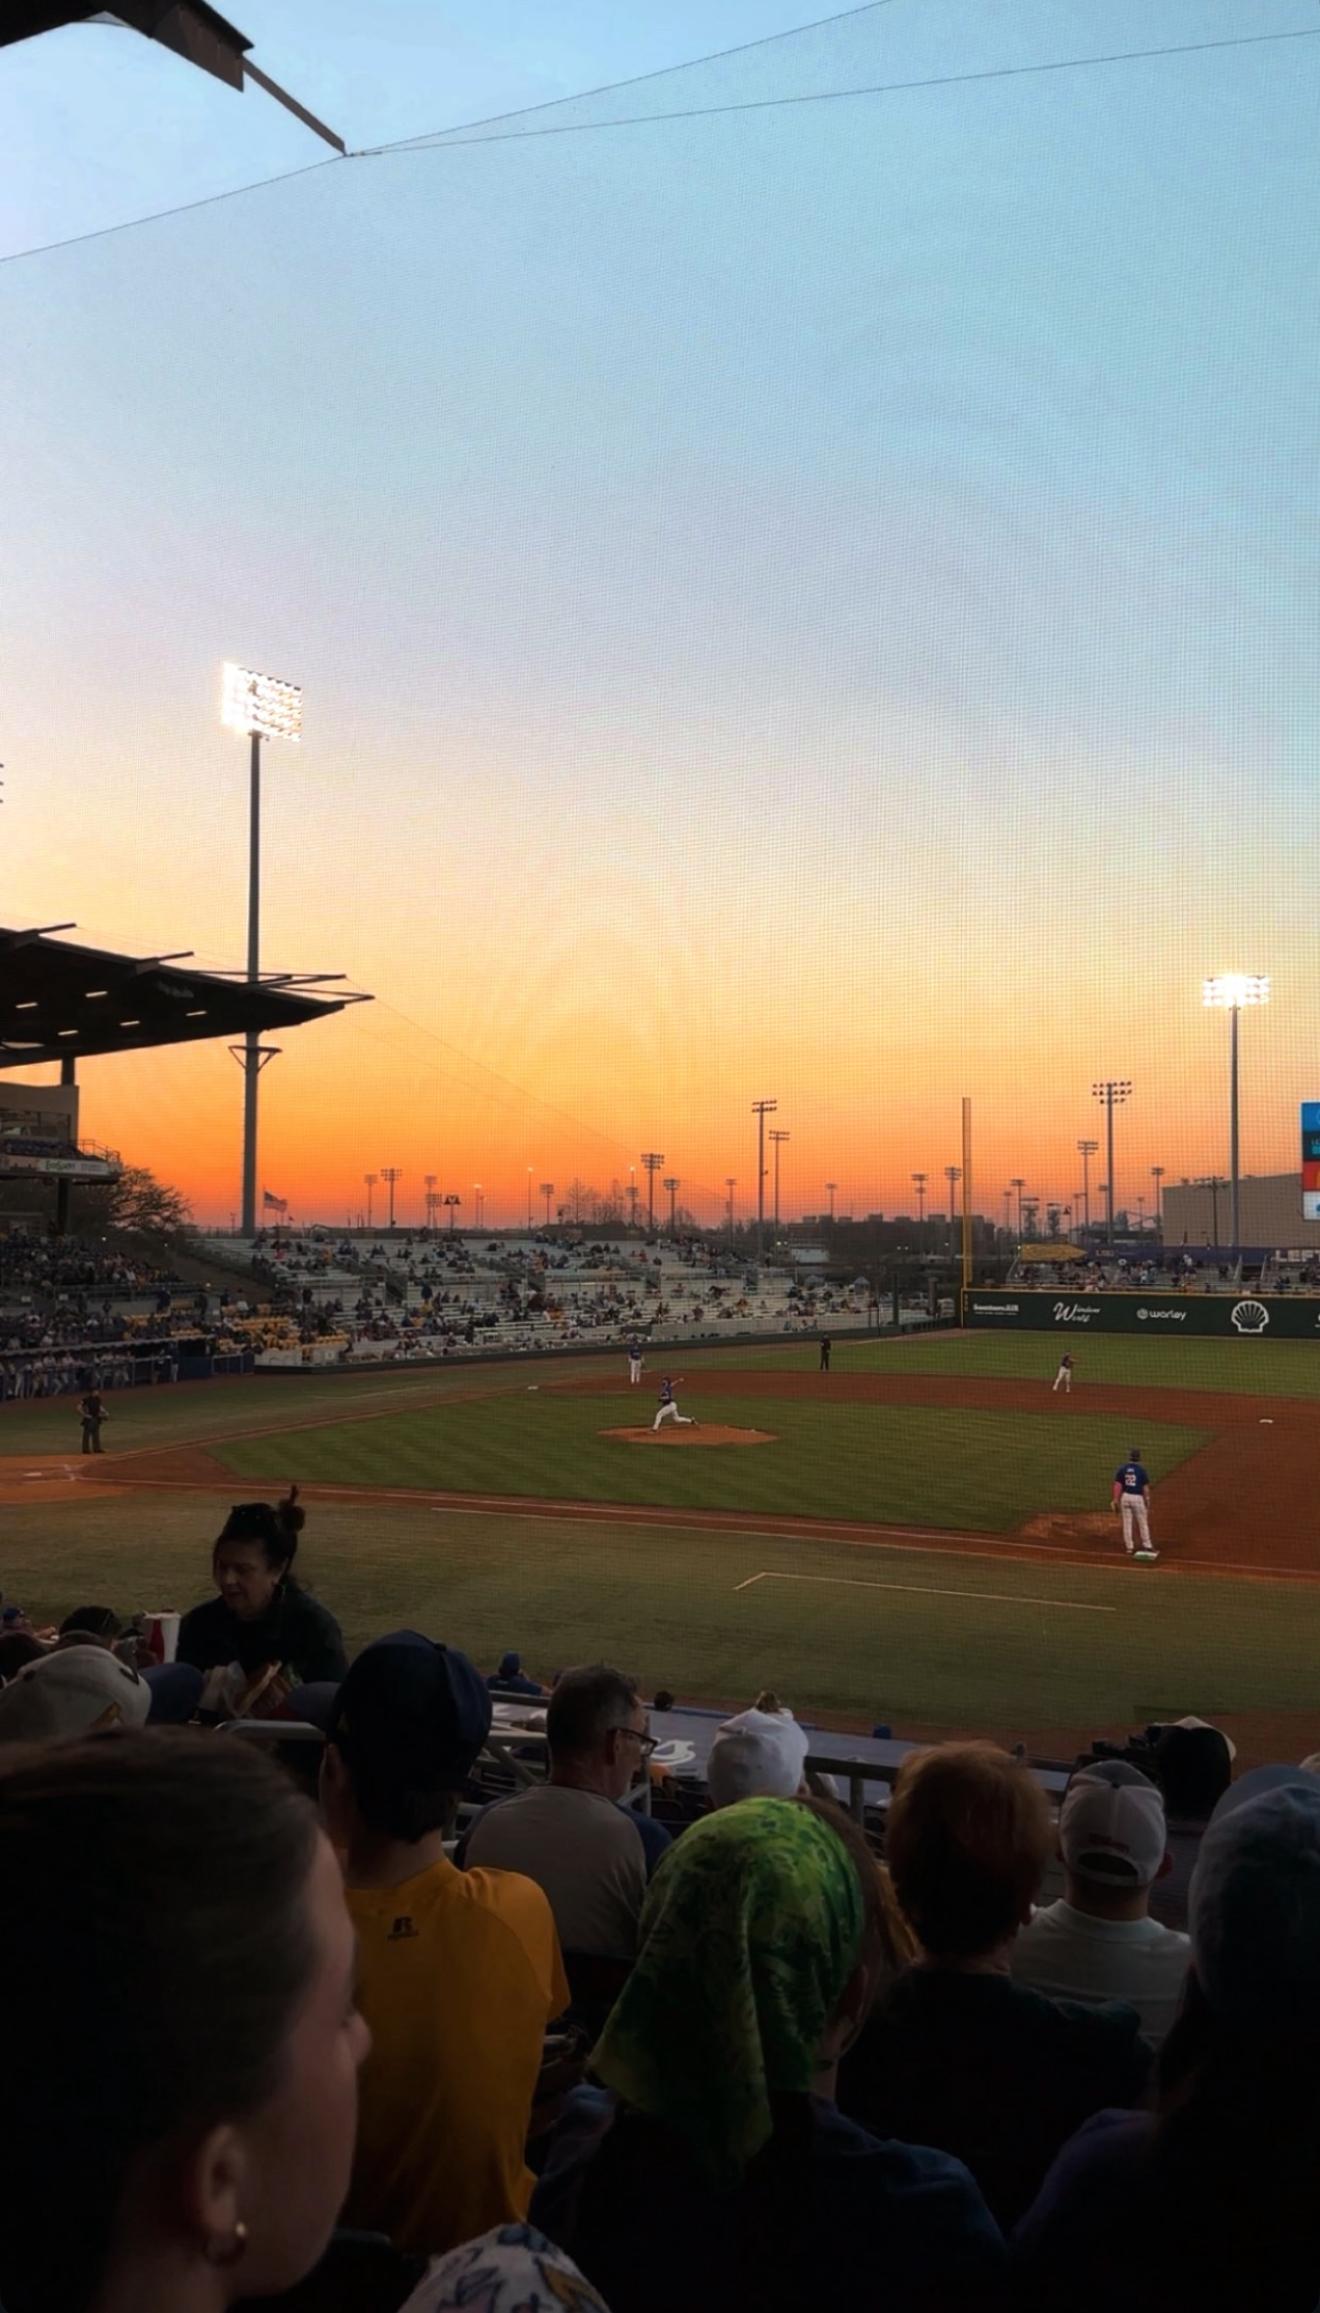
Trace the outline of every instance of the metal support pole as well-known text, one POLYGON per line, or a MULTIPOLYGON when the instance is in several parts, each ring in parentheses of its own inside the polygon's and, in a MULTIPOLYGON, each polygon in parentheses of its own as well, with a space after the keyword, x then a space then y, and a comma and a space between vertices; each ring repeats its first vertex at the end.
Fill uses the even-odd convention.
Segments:
POLYGON ((1107 1130, 1107 1181, 1106 1186, 1107 1208, 1107 1242, 1112 1247, 1114 1240, 1114 1110, 1113 1089, 1111 1085, 1107 1090, 1106 1108, 1107 1130))
POLYGON ((1231 1221, 1232 1251, 1235 1261, 1241 1252, 1239 1141, 1239 1009, 1235 1004, 1230 1011, 1230 1137, 1231 1221))
MULTIPOLYGON (((244 1098, 242 1194, 242 1225, 244 1236, 253 1237, 257 1229, 258 1091, 261 1061, 259 1028, 252 1026, 246 1031, 243 1050, 244 1098)), ((249 872, 248 909, 247 980, 250 986, 260 982, 260 856, 261 734, 254 730, 250 735, 249 872)))

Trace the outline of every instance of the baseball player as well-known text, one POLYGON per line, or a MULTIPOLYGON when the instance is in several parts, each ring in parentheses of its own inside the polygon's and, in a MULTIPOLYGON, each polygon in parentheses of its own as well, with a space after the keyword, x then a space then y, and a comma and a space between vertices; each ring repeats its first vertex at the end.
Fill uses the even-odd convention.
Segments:
POLYGON ((628 1379, 631 1386, 639 1385, 642 1379, 643 1359, 643 1343, 635 1337, 627 1345, 628 1379))
POLYGON ((823 1333, 819 1341, 819 1363, 818 1370, 823 1373, 830 1372, 832 1344, 830 1336, 823 1333))
POLYGON ((1130 1449, 1129 1460, 1114 1473, 1111 1505, 1121 1517, 1124 1549, 1128 1555, 1141 1562, 1154 1562, 1160 1555, 1150 1542, 1149 1507, 1151 1492, 1149 1476, 1140 1459, 1139 1448, 1130 1449))
POLYGON ((693 1417, 686 1417, 681 1414, 676 1401, 674 1384, 670 1377, 665 1376, 660 1385, 656 1415, 652 1425, 653 1431, 658 1431, 667 1420, 682 1426, 696 1426, 693 1417))
POLYGON ((1074 1359, 1070 1353, 1064 1353, 1061 1357, 1051 1390, 1056 1393, 1062 1388, 1064 1394, 1071 1394, 1074 1359))

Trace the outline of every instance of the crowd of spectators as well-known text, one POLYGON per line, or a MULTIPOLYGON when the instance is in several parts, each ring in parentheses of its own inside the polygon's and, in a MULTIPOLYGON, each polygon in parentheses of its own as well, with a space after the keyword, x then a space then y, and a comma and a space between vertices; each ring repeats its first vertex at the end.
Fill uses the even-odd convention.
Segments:
POLYGON ((8 1608, 0 1644, 0 1967, 8 1992, 0 2150, 12 2215, 0 2232, 0 2301, 9 2313, 209 2313, 257 2298, 324 2313, 491 2312, 743 2313, 823 2307, 1090 2313, 1313 2313, 1320 2291, 1316 2060, 1320 2050, 1320 1781, 1315 1760, 1240 1774, 1219 1731, 1194 1720, 1076 1763, 1056 1816, 1031 1765, 989 1742, 942 1743, 905 1756, 886 1810, 864 1827, 808 1788, 806 1733, 771 1693, 715 1730, 703 1803, 652 1813, 651 1710, 635 1680, 602 1663, 563 1670, 543 1696, 511 1653, 487 1675, 460 1649, 402 1629, 348 1659, 334 1616, 297 1577, 302 1508, 294 1495, 233 1510, 212 1548, 213 1598, 182 1616, 177 1660, 107 1608, 85 1607, 45 1634, 8 1608), (545 1741, 546 1771, 492 1802, 479 1777, 492 1735, 493 1690, 522 1697, 518 1728, 545 1741), (1155 1906, 1181 1880, 1172 1923, 1155 1906))

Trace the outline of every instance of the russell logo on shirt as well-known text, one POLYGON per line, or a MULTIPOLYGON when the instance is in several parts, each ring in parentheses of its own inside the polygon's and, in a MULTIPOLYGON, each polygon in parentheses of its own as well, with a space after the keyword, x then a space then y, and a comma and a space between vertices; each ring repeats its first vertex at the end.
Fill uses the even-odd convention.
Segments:
POLYGON ((387 1940, 394 1941, 415 1938, 418 1932, 411 1917, 405 1915, 394 1919, 390 1928, 387 1940))

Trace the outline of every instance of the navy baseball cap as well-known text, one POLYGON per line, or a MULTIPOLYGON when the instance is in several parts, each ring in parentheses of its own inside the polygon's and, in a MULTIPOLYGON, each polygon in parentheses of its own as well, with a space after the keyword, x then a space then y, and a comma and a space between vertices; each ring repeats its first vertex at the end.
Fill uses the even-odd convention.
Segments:
POLYGON ((483 1746, 491 1725, 492 1705, 485 1682, 467 1655, 406 1629, 374 1641, 354 1660, 339 1688, 326 1733, 351 1766, 376 1781, 417 1790, 459 1790, 483 1746))

